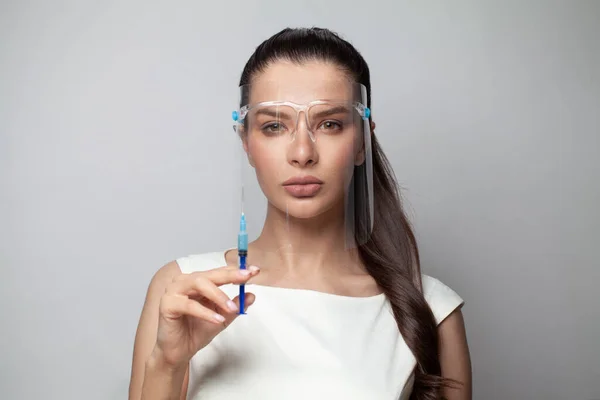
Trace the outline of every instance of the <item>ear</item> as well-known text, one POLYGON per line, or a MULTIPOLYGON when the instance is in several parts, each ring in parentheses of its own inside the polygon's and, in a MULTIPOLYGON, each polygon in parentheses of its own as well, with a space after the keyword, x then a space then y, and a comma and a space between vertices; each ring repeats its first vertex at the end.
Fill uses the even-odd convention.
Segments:
POLYGON ((354 161, 355 166, 359 166, 363 164, 365 160, 364 149, 363 149, 356 155, 355 159, 355 163, 354 161))
POLYGON ((365 150, 364 141, 361 142, 361 147, 357 153, 356 153, 354 161, 355 166, 359 166, 363 164, 365 160, 365 150))
POLYGON ((243 147, 249 163, 253 168, 255 167, 254 162, 250 153, 248 143, 245 137, 244 137, 240 140, 242 140, 243 147))
MULTIPOLYGON (((359 152, 356 154, 355 159, 355 166, 358 166, 363 164, 365 160, 365 155, 364 142, 359 152)), ((371 121, 370 124, 370 134, 373 135, 376 124, 375 122, 371 121)))

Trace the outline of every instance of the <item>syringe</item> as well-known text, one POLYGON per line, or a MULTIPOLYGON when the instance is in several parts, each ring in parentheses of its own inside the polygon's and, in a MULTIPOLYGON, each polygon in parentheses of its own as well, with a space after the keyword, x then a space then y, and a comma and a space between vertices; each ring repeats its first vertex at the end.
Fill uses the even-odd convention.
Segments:
MULTIPOLYGON (((240 230, 238 234, 238 246, 239 268, 242 269, 246 269, 246 261, 248 250, 248 235, 246 231, 246 221, 244 213, 242 212, 240 220, 240 230)), ((239 310, 239 314, 245 314, 245 285, 241 284, 239 288, 239 301, 240 305, 239 310)))

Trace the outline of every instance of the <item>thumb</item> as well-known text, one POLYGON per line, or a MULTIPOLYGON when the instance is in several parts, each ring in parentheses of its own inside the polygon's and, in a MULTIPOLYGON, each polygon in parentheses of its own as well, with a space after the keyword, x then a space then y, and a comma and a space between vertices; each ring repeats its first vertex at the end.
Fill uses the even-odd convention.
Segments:
MULTIPOLYGON (((240 316, 242 309, 240 305, 240 300, 238 295, 232 300, 236 305, 240 311, 226 315, 225 316, 225 321, 223 322, 223 326, 226 327, 230 325, 236 318, 240 316)), ((245 296, 245 303, 243 309, 244 312, 246 312, 250 306, 254 303, 255 299, 255 294, 248 292, 245 296)))
MULTIPOLYGON (((239 296, 238 296, 233 300, 240 310, 241 313, 241 311, 245 311, 253 304, 255 300, 255 296, 253 293, 249 292, 245 294, 245 303, 243 308, 241 307, 240 302, 239 296)), ((240 313, 236 313, 237 316, 240 313)))

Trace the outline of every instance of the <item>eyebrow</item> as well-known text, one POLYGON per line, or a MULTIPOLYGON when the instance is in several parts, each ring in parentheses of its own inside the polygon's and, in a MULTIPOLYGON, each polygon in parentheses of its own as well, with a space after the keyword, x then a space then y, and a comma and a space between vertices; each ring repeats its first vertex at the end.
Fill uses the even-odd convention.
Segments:
POLYGON ((319 118, 325 117, 331 115, 341 113, 348 113, 349 111, 348 107, 346 106, 340 105, 326 110, 320 111, 313 115, 314 117, 319 118))
POLYGON ((276 111, 272 109, 266 108, 261 108, 257 110, 255 115, 264 115, 276 118, 277 117, 283 116, 285 118, 290 118, 290 117, 286 112, 276 111))
MULTIPOLYGON (((321 118, 340 113, 349 113, 349 107, 342 105, 340 105, 326 110, 322 110, 316 113, 311 115, 316 118, 321 118)), ((275 110, 271 108, 261 108, 257 110, 255 115, 264 115, 275 118, 281 117, 286 118, 291 118, 289 114, 284 111, 280 111, 281 107, 277 107, 275 110)))

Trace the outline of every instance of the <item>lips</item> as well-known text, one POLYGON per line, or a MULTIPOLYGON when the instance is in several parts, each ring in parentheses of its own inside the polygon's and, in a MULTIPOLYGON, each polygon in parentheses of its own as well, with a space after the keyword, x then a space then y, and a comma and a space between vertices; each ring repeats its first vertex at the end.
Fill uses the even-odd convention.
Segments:
POLYGON ((283 183, 284 186, 291 185, 315 184, 322 184, 323 182, 317 178, 313 176, 300 176, 298 177, 293 177, 289 179, 283 183))
POLYGON ((321 189, 323 182, 317 178, 313 176, 303 176, 301 177, 294 177, 289 179, 283 183, 284 189, 293 196, 299 198, 307 197, 311 197, 317 194, 317 192, 321 189))

